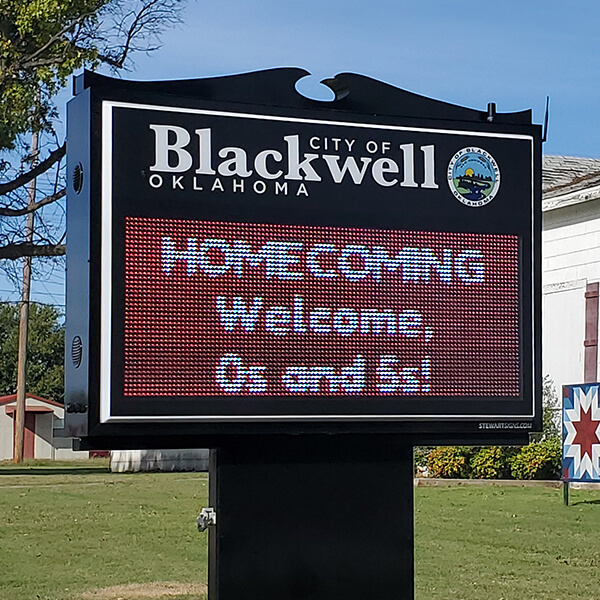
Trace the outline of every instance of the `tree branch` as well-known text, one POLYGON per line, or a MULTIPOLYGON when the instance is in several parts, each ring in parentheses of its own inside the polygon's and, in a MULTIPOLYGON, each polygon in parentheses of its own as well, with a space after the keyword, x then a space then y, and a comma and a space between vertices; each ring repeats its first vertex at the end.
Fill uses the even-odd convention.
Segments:
POLYGON ((25 185, 52 167, 53 165, 64 157, 66 153, 66 141, 62 146, 51 152, 47 158, 29 171, 8 182, 0 184, 0 195, 4 195, 25 185))
POLYGON ((151 19, 154 5, 160 4, 160 0, 151 0, 147 5, 143 6, 141 10, 137 13, 127 32, 126 41, 123 47, 120 61, 123 65, 129 53, 131 44, 134 39, 140 30, 143 30, 144 22, 147 14, 151 19))
POLYGON ((158 22, 162 20, 173 22, 178 21, 177 12, 169 1, 161 0, 149 0, 138 12, 133 11, 127 15, 124 20, 129 16, 134 16, 127 29, 119 27, 120 30, 124 32, 125 40, 116 53, 115 51, 112 55, 105 51, 100 51, 97 56, 99 60, 111 66, 116 69, 123 69, 130 52, 137 51, 151 52, 157 49, 152 47, 142 48, 135 47, 135 43, 139 36, 146 30, 152 31, 158 22))
MULTIPOLYGON (((81 15, 72 22, 66 25, 49 39, 46 43, 35 51, 32 55, 28 57, 28 60, 32 60, 45 53, 50 47, 67 33, 83 22, 94 13, 89 12, 81 15)), ((23 64, 27 65, 27 61, 23 64)))
POLYGON ((56 57, 51 57, 49 58, 41 58, 36 60, 28 61, 26 65, 27 69, 28 68, 34 69, 47 66, 55 66, 57 61, 56 57))
MULTIPOLYGON (((23 60, 14 62, 10 67, 9 72, 15 72, 22 69, 34 68, 48 64, 55 64, 52 62, 40 61, 36 61, 37 57, 45 54, 52 46, 54 44, 63 38, 70 31, 90 17, 94 13, 85 13, 76 18, 73 22, 67 24, 48 39, 48 41, 23 60)), ((6 77, 6 72, 3 76, 6 77)))
POLYGON ((46 205, 53 203, 66 195, 66 189, 64 188, 53 194, 48 195, 41 200, 25 207, 18 209, 4 208, 0 207, 0 216, 16 217, 25 215, 36 211, 46 205))
POLYGON ((8 259, 15 260, 26 256, 37 257, 45 256, 50 257, 61 256, 65 254, 66 248, 64 244, 49 244, 39 245, 29 242, 25 243, 11 243, 0 247, 0 259, 8 259))
POLYGON ((123 68, 124 59, 116 59, 107 55, 102 54, 98 54, 97 57, 99 61, 115 68, 115 69, 119 69, 123 68))

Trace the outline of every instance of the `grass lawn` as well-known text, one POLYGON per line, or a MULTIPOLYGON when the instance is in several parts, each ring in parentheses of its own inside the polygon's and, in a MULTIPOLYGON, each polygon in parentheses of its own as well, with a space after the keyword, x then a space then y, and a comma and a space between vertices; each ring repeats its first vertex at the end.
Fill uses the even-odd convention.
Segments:
POLYGON ((19 469, 7 464, 0 466, 0 549, 3 565, 0 574, 0 599, 5 600, 57 600, 62 599, 117 600, 172 598, 189 600, 203 598, 207 561, 206 537, 197 532, 195 519, 201 507, 207 505, 208 479, 203 473, 111 474, 105 462, 93 460, 89 464, 59 464, 54 475, 49 473, 53 470, 38 464, 19 469), (134 587, 115 587, 123 584, 139 584, 134 587))
POLYGON ((415 554, 416 558, 416 600, 600 600, 600 491, 572 490, 569 508, 563 505, 562 490, 545 488, 479 487, 416 488, 415 554))
MULTIPOLYGON (((2 557, 0 596, 2 600, 89 600, 204 599, 206 588, 206 535, 196 532, 195 519, 201 506, 207 506, 208 479, 200 473, 110 474, 105 461, 63 463, 50 467, 40 462, 17 468, 9 463, 0 464, 0 549, 2 557)), ((572 491, 572 506, 564 508, 560 489, 472 486, 441 488, 416 488, 416 600, 598 600, 600 596, 600 491, 572 491)))

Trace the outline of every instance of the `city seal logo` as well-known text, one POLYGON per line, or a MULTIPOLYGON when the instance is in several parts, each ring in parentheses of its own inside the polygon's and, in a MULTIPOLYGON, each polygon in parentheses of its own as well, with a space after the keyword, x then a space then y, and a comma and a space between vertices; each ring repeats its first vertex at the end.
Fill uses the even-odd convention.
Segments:
POLYGON ((460 150, 453 156, 448 165, 447 176, 448 185, 454 196, 465 205, 473 207, 481 207, 491 202, 496 195, 500 185, 500 171, 494 158, 483 149, 475 147, 468 147, 460 150))

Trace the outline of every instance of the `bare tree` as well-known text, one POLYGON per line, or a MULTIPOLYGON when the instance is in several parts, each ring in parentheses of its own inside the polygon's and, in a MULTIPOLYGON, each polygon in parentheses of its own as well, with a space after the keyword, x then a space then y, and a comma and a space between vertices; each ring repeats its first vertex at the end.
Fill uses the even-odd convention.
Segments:
POLYGON ((55 104, 55 96, 75 70, 84 66, 94 69, 104 65, 114 72, 130 68, 132 55, 141 52, 151 52, 159 48, 160 33, 179 22, 184 0, 60 0, 46 0, 40 4, 55 12, 59 5, 63 10, 49 19, 42 10, 33 17, 27 14, 29 2, 22 0, 3 0, 0 11, 0 157, 0 260, 0 267, 15 282, 21 278, 13 261, 26 256, 42 257, 51 262, 65 253, 64 206, 65 189, 64 162, 67 144, 59 138, 54 125, 58 114, 55 104), (27 214, 36 213, 32 240, 25 239, 27 214), (39 133, 39 150, 32 153, 29 140, 33 132, 39 133), (28 191, 33 180, 37 180, 37 194, 32 202, 28 191))

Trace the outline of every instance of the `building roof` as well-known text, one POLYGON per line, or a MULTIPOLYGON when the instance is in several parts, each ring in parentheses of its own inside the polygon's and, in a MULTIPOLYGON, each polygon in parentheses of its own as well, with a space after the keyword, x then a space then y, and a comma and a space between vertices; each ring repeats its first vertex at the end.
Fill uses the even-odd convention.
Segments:
POLYGON ((542 206, 544 211, 550 210, 595 199, 600 197, 600 159, 560 156, 543 156, 543 174, 542 179, 543 197, 542 206))
MULTIPOLYGON (((59 403, 33 394, 27 393, 26 396, 27 399, 34 399, 48 404, 52 406, 63 407, 63 405, 59 403)), ((11 394, 13 395, 0 396, 0 405, 8 404, 16 401, 16 394, 11 394)))
MULTIPOLYGON (((54 412, 51 407, 37 406, 25 406, 25 413, 52 413, 54 412)), ((8 403, 5 407, 5 411, 7 415, 12 415, 16 413, 17 409, 16 405, 8 405, 8 403)))

